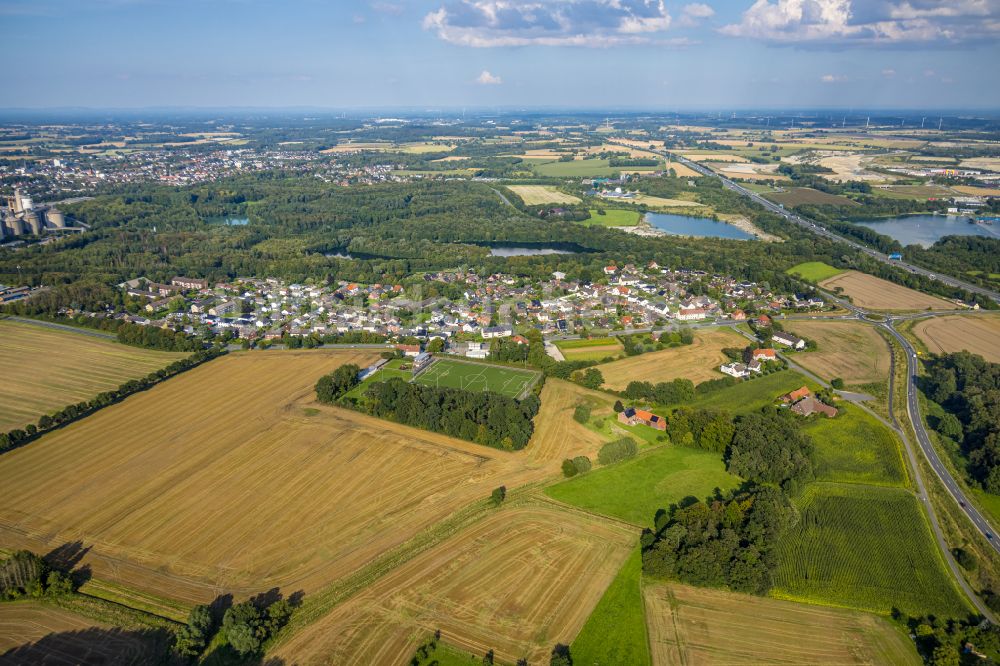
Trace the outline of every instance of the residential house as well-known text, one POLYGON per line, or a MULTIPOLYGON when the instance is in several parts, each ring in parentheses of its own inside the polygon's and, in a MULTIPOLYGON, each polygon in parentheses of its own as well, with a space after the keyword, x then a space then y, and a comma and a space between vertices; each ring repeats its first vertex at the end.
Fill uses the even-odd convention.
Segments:
POLYGON ((799 415, 807 417, 815 413, 820 413, 829 418, 837 416, 838 412, 837 408, 824 403, 813 396, 808 396, 794 403, 789 409, 799 415))
POLYGON ((206 289, 208 286, 208 281, 204 279, 200 279, 177 276, 172 279, 170 284, 185 289, 193 289, 197 290, 206 289))
POLYGON ((747 366, 741 363, 735 362, 720 366, 720 371, 733 377, 740 378, 750 377, 750 371, 747 366))
POLYGON ((777 356, 774 349, 754 349, 752 355, 752 360, 766 362, 776 360, 777 356))

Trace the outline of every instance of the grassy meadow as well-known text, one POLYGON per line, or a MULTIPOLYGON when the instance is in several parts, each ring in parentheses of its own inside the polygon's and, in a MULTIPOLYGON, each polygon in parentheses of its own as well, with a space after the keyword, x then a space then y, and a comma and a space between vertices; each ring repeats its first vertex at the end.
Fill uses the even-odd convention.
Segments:
POLYGON ((817 283, 840 274, 845 271, 831 266, 823 262, 815 261, 798 264, 786 270, 787 274, 793 275, 809 282, 817 283))
POLYGON ((816 476, 818 480, 883 485, 902 486, 906 484, 907 476, 896 435, 871 415, 854 406, 841 403, 838 407, 842 413, 834 419, 814 418, 804 428, 804 432, 810 436, 815 446, 816 476))
POLYGON ((592 471, 547 488, 544 492, 552 498, 587 510, 621 519, 639 526, 652 526, 657 509, 666 509, 690 495, 701 499, 713 495, 716 488, 727 490, 739 485, 740 479, 727 472, 719 454, 695 449, 664 445, 650 450, 630 460, 605 467, 596 466, 592 471))

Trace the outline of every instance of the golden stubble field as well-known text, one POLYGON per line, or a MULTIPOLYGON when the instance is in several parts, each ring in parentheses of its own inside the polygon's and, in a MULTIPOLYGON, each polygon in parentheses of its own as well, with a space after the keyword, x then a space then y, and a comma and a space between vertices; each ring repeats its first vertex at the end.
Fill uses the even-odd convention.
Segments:
POLYGON ((205 602, 226 591, 241 596, 276 587, 286 594, 302 589, 308 594, 343 577, 459 509, 484 498, 501 482, 511 488, 557 475, 563 457, 594 452, 602 440, 571 419, 582 390, 566 382, 549 382, 543 391, 543 411, 536 420, 537 434, 525 451, 508 453, 315 403, 313 387, 317 378, 344 363, 368 364, 376 353, 313 350, 235 353, 206 364, 0 457, 0 479, 4 479, 4 501, 0 507, 0 546, 45 552, 63 544, 81 542, 96 577, 184 603, 205 602))
POLYGON ((886 343, 873 326, 855 321, 795 321, 785 323, 787 330, 799 335, 816 341, 818 350, 794 355, 794 361, 825 379, 842 378, 846 384, 865 384, 887 380, 890 364, 890 353, 886 343))
POLYGON ((696 383, 723 376, 717 368, 727 360, 721 349, 727 347, 746 347, 746 339, 739 334, 728 329, 702 329, 694 332, 694 342, 690 345, 671 348, 630 357, 597 366, 603 375, 606 386, 614 390, 623 390, 630 381, 647 381, 653 383, 668 381, 678 378, 686 378, 696 383))
POLYGON ((914 326, 913 331, 932 353, 945 353, 967 351, 983 356, 986 360, 1000 364, 1000 317, 976 315, 955 315, 957 316, 935 317, 919 322, 914 326))
POLYGON ((102 392, 114 389, 127 380, 143 377, 189 355, 136 348, 85 334, 59 330, 11 320, 1 320, 0 328, 0 433, 36 422, 40 416, 93 397, 102 392))
POLYGON ((851 297, 853 303, 859 307, 880 310, 942 310, 957 309, 957 305, 944 299, 933 296, 857 271, 847 271, 819 283, 821 287, 835 292, 838 287, 842 289, 844 294, 851 297))
POLYGON ((293 664, 405 664, 417 646, 439 629, 446 642, 478 656, 494 649, 497 659, 508 664, 525 657, 529 663, 544 663, 555 643, 571 643, 633 547, 638 531, 613 522, 554 506, 529 504, 504 508, 399 567, 296 634, 272 655, 293 664))
POLYGON ((875 664, 920 665, 921 661, 908 637, 885 620, 874 615, 841 609, 814 606, 676 584, 650 584, 643 589, 653 666, 736 664, 819 664, 826 665, 875 664))

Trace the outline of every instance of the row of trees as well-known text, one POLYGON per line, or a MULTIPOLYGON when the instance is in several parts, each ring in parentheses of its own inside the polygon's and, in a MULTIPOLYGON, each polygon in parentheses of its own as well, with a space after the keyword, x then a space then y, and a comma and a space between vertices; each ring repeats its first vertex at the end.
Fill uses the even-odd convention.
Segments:
POLYGON ((332 372, 320 378, 314 386, 318 401, 330 404, 334 403, 346 393, 359 384, 360 367, 355 364, 346 364, 339 367, 332 372))
POLYGON ((219 633, 223 642, 244 658, 260 654, 266 642, 285 626, 293 613, 293 604, 284 598, 271 599, 266 595, 261 595, 253 599, 233 605, 226 609, 220 621, 216 612, 209 605, 197 605, 191 609, 186 624, 177 630, 173 651, 183 657, 196 660, 219 633))
POLYGON ((384 382, 375 382, 367 389, 365 405, 371 414, 409 425, 475 442, 483 445, 509 450, 518 450, 526 446, 533 432, 533 419, 541 405, 538 396, 531 395, 521 401, 491 392, 472 392, 451 388, 427 386, 405 382, 397 377, 384 382))
POLYGON ((46 431, 65 425, 105 407, 119 402, 131 394, 145 390, 164 380, 226 353, 224 349, 214 347, 209 349, 201 349, 188 357, 174 362, 142 378, 127 381, 116 389, 100 393, 91 400, 69 405, 51 414, 42 415, 37 424, 30 424, 23 428, 17 428, 5 433, 0 433, 0 453, 24 444, 46 431))
POLYGON ((41 557, 27 550, 21 550, 0 561, 0 599, 9 600, 25 597, 37 598, 45 596, 63 596, 74 592, 74 583, 68 574, 53 568, 41 557))

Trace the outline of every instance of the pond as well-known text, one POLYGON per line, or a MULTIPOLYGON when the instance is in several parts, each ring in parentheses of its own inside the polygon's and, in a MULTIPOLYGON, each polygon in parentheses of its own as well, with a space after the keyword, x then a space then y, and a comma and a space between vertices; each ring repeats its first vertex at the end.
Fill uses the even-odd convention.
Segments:
POLYGON ((879 233, 890 237, 905 245, 918 244, 924 247, 929 247, 946 235, 972 235, 996 238, 1000 239, 1000 224, 989 225, 972 223, 969 217, 956 215, 909 215, 885 219, 853 220, 853 223, 870 228, 879 233))
POLYGON ((707 218, 693 217, 680 215, 659 213, 646 213, 644 220, 653 227, 672 235, 680 235, 696 237, 709 237, 730 239, 751 240, 756 237, 732 225, 707 218))
POLYGON ((577 254, 573 251, 546 247, 533 247, 523 246, 505 245, 503 246, 494 246, 490 247, 490 255, 500 257, 530 256, 545 255, 550 255, 577 254))
POLYGON ((216 224, 228 226, 246 226, 249 222, 248 218, 229 217, 221 216, 213 216, 209 217, 203 218, 207 224, 216 224))

